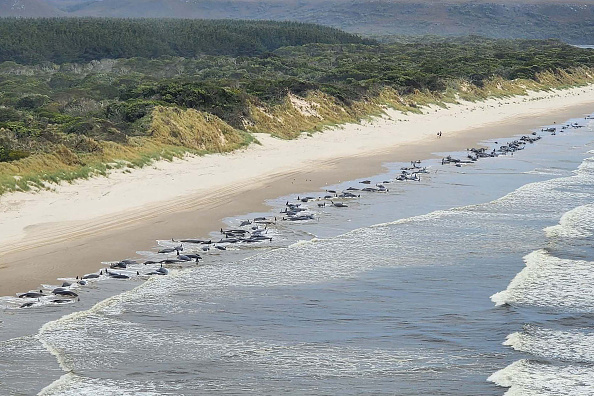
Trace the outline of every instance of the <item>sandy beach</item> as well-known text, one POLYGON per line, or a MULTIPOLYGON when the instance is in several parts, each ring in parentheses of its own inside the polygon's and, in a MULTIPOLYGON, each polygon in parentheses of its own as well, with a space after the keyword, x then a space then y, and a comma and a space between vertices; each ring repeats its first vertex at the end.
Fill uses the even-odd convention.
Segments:
POLYGON ((11 193, 0 197, 0 240, 3 250, 0 260, 0 295, 10 295, 36 288, 43 283, 56 283, 55 278, 80 275, 99 270, 102 262, 134 257, 136 251, 151 249, 157 239, 206 237, 210 231, 218 229, 223 218, 266 209, 264 200, 288 194, 318 190, 332 183, 377 174, 386 161, 407 161, 431 157, 436 152, 463 149, 487 138, 511 136, 524 133, 530 129, 594 112, 594 85, 559 91, 534 92, 524 96, 473 103, 465 102, 446 108, 435 107, 423 108, 423 114, 404 114, 388 109, 385 116, 360 124, 350 124, 290 141, 276 139, 266 135, 256 136, 261 143, 231 154, 189 157, 171 162, 163 161, 131 172, 115 171, 108 177, 100 177, 57 186, 51 191, 32 193, 11 193), (440 131, 444 134, 440 139, 435 135, 440 131))

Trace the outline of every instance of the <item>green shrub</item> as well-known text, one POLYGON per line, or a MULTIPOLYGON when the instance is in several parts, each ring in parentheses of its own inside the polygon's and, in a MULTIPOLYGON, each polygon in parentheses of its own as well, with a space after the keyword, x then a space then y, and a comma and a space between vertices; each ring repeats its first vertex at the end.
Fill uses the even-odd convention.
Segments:
POLYGON ((25 96, 19 99, 16 103, 16 108, 27 109, 35 109, 43 106, 50 101, 49 96, 36 94, 37 95, 31 95, 25 96))

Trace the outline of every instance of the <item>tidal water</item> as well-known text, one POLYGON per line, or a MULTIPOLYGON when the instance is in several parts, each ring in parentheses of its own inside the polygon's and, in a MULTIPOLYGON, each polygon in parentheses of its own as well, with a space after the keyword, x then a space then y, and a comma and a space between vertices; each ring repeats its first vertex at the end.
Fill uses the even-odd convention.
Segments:
MULTIPOLYGON (((57 306, 45 300, 30 308, 18 308, 23 301, 9 296, 0 300, 0 395, 158 395, 247 394, 272 395, 594 395, 594 123, 582 117, 564 124, 579 123, 583 128, 568 128, 554 135, 538 130, 543 139, 514 154, 485 159, 458 167, 435 160, 422 161, 430 173, 421 175, 421 181, 394 181, 386 185, 388 192, 355 192, 361 197, 342 201, 349 207, 318 206, 319 200, 302 204, 316 219, 302 222, 278 222, 267 229, 273 241, 202 252, 199 245, 185 244, 184 252, 199 251, 205 259, 199 264, 172 265, 168 276, 133 277, 129 280, 101 279, 77 288, 81 301, 57 306)), ((241 220, 258 216, 280 217, 287 201, 296 202, 296 195, 270 200, 270 213, 253 213, 226 220, 230 227, 237 228, 241 220)), ((168 234, 151 249, 139 246, 138 260, 157 259, 156 249, 176 245, 168 234)), ((372 185, 393 179, 407 163, 386 163, 386 173, 368 178, 372 185)), ((356 180, 329 187, 338 190, 366 187, 356 180)), ((491 149, 514 139, 494 139, 483 144, 491 149)), ((325 191, 310 191, 300 196, 325 196, 325 191)), ((467 153, 441 153, 464 159, 467 153)), ((129 267, 131 275, 145 266, 129 267)), ((518 135, 532 133, 518 129, 518 135)))

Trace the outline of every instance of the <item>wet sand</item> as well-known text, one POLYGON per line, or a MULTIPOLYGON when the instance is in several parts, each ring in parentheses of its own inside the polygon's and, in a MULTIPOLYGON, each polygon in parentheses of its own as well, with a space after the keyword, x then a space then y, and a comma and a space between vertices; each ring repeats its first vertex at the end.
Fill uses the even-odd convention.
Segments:
MULTIPOLYGON (((436 138, 434 130, 426 131, 417 139, 411 138, 406 144, 386 145, 369 150, 363 148, 360 155, 338 150, 335 157, 315 161, 307 160, 289 170, 283 169, 250 177, 249 173, 229 183, 220 179, 218 186, 197 192, 181 194, 175 198, 143 204, 139 207, 97 216, 84 216, 79 220, 32 223, 20 230, 15 228, 13 234, 19 237, 10 239, 10 233, 3 234, 3 253, 0 257, 0 294, 9 295, 38 288, 39 284, 55 284, 58 277, 71 277, 97 271, 103 261, 112 261, 135 257, 135 251, 153 248, 157 239, 207 237, 208 233, 221 227, 222 218, 267 210, 265 200, 293 193, 322 190, 326 186, 342 181, 370 176, 381 172, 383 163, 431 158, 435 152, 454 151, 474 146, 481 140, 497 137, 508 137, 527 133, 531 129, 591 113, 594 109, 594 89, 590 86, 580 99, 575 98, 567 108, 560 105, 561 101, 527 112, 522 112, 522 102, 505 105, 506 99, 501 101, 503 107, 507 106, 506 112, 498 121, 484 122, 481 126, 455 129, 456 124, 444 129, 443 138, 436 138)), ((478 107, 471 112, 480 119, 482 110, 478 107)), ((432 118, 432 113, 414 118, 418 120, 432 118)), ((19 203, 15 196, 5 198, 9 202, 19 203)), ((59 200, 59 192, 46 195, 59 200)), ((144 170, 132 171, 130 178, 144 170)), ((103 182, 109 187, 109 178, 103 178, 103 182)), ((386 121, 379 127, 386 128, 390 124, 386 121)), ((144 182, 151 183, 152 173, 144 182)), ((415 126, 420 129, 425 126, 419 122, 415 126)), ((22 212, 26 205, 15 209, 22 212)), ((372 123, 364 128, 376 128, 372 123)), ((216 174, 217 170, 213 168, 208 172, 216 174)), ((355 130, 362 126, 350 125, 355 130)), ((449 118, 459 117, 450 113, 449 118)), ((66 188, 77 189, 77 185, 66 188)), ((41 199, 47 199, 43 192, 41 199)), ((321 146, 330 151, 331 147, 321 146)), ((81 209, 73 205, 73 210, 81 209)), ((12 214, 5 211, 4 216, 12 214)))

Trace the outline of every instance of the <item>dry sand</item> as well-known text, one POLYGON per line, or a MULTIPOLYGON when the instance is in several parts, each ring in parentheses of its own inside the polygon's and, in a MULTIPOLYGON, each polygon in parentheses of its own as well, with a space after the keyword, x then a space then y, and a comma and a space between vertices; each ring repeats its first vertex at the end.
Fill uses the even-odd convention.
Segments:
POLYGON ((486 138, 512 136, 543 125, 594 112, 594 85, 560 91, 531 93, 525 96, 474 103, 464 102, 445 109, 437 107, 423 108, 424 114, 404 114, 391 110, 383 117, 359 124, 350 124, 290 141, 276 139, 266 135, 257 136, 262 144, 229 154, 189 157, 171 162, 162 161, 130 173, 115 171, 109 176, 56 186, 53 190, 34 193, 11 193, 0 197, 0 239, 3 249, 0 259, 0 295, 8 295, 37 288, 40 283, 56 283, 56 277, 74 276, 96 271, 101 267, 101 262, 134 257, 137 250, 146 250, 155 245, 155 239, 206 237, 210 231, 218 229, 223 218, 265 209, 264 200, 292 193, 317 190, 326 185, 378 173, 385 162, 429 158, 435 151, 449 151, 469 147, 486 138), (442 130, 443 136, 439 140, 435 134, 442 130))

